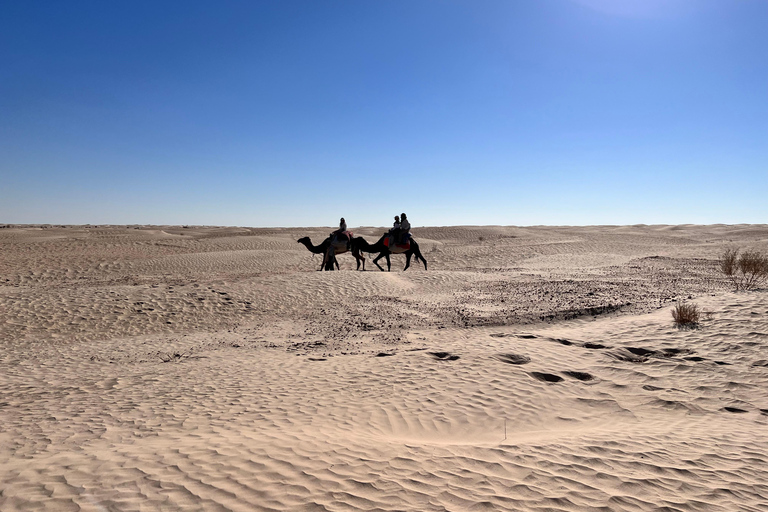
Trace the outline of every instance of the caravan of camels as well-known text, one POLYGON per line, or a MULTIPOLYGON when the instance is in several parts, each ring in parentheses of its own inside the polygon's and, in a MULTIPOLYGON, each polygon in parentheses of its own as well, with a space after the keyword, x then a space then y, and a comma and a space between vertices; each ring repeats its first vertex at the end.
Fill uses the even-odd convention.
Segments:
POLYGON ((371 245, 364 237, 355 237, 353 233, 347 230, 345 219, 341 217, 339 229, 335 230, 319 245, 314 245, 309 237, 303 237, 297 241, 305 246, 309 251, 315 254, 323 254, 323 260, 319 270, 331 271, 340 268, 336 259, 336 254, 351 252, 357 263, 357 270, 365 270, 365 258, 361 253, 379 253, 372 261, 380 270, 384 270, 377 261, 385 257, 387 264, 387 271, 391 270, 390 254, 405 254, 406 260, 404 271, 409 268, 412 256, 423 262, 425 270, 427 269, 427 261, 423 256, 416 241, 409 235, 410 225, 404 212, 399 216, 395 216, 395 222, 392 229, 382 235, 378 241, 371 245))

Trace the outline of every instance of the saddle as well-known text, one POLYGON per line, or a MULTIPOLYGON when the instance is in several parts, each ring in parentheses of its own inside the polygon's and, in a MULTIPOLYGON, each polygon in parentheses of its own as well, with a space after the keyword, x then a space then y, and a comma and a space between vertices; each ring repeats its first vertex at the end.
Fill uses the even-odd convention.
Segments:
POLYGON ((395 243, 394 241, 395 237, 391 235, 384 239, 384 243, 385 247, 392 248, 396 247, 401 248, 407 250, 410 248, 410 240, 408 240, 404 243, 395 243))
POLYGON ((348 242, 352 240, 354 235, 353 232, 349 231, 345 231, 341 233, 336 233, 333 241, 341 243, 342 242, 348 242))

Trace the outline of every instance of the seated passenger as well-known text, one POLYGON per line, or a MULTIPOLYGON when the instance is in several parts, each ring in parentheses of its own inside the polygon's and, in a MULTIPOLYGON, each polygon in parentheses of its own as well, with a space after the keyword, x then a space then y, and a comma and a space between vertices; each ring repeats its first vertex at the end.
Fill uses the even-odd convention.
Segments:
POLYGON ((400 220, 399 216, 396 215, 394 218, 393 228, 388 232, 392 233, 396 230, 400 229, 400 220))
POLYGON ((411 225, 410 224, 405 213, 401 213, 400 218, 400 231, 401 235, 400 236, 399 243, 406 244, 409 237, 410 237, 410 233, 409 233, 411 225))
POLYGON ((393 226, 387 233, 390 239, 389 243, 393 244, 396 243, 399 238, 400 232, 400 220, 398 216, 395 216, 393 226))
POLYGON ((339 229, 338 229, 330 233, 332 243, 337 241, 346 240, 349 246, 350 239, 346 235, 342 236, 347 230, 347 225, 345 219, 342 217, 339 224, 339 229))

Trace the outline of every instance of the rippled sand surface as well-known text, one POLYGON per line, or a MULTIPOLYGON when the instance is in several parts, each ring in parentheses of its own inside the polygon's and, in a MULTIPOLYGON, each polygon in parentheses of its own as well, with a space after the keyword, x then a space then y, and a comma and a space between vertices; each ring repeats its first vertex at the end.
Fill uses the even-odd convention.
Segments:
MULTIPOLYGON (((321 260, 295 241, 305 235, 318 244, 330 229, 264 229, 162 226, 12 227, 0 230, 0 510, 68 511, 179 510, 686 510, 699 511, 768 510, 768 296, 765 290, 734 293, 718 273, 716 259, 725 247, 753 247, 768 251, 768 225, 715 226, 451 227, 413 229, 430 269, 415 263, 403 273, 404 256, 392 256, 393 272, 380 272, 368 258, 365 272, 356 272, 352 255, 339 255, 342 272, 316 272, 321 260), (671 307, 680 299, 697 303, 706 314, 698 329, 679 330, 672 324, 671 307)), ((361 227, 356 233, 374 242, 382 229, 361 227)))

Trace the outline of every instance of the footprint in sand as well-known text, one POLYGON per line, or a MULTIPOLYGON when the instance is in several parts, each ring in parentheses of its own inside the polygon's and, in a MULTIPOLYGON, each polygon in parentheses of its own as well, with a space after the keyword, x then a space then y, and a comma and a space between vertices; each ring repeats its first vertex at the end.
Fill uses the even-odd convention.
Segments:
MULTIPOLYGON (((668 348, 660 350, 654 350, 641 347, 622 347, 607 353, 610 357, 622 361, 637 363, 645 363, 650 357, 665 358, 670 358, 675 356, 692 352, 690 349, 668 348)), ((691 361, 702 361, 705 359, 697 356, 692 356, 684 359, 691 361)))
POLYGON ((553 374, 539 372, 530 372, 530 375, 538 380, 545 382, 553 383, 560 382, 564 380, 563 378, 557 375, 553 374))
POLYGON ((572 371, 563 371, 562 373, 565 375, 584 382, 593 380, 594 376, 586 372, 572 371))
POLYGON ((619 361, 629 362, 636 363, 642 363, 647 362, 648 358, 634 354, 626 349, 622 348, 612 352, 608 352, 607 355, 619 361))
POLYGON ((643 357, 652 355, 656 354, 656 350, 647 349, 640 347, 626 347, 626 350, 630 352, 635 355, 643 357))
POLYGON ((449 352, 428 352, 434 359, 442 361, 454 361, 460 358, 458 355, 452 354, 449 352))
POLYGON ((661 350, 661 355, 664 357, 673 357, 678 355, 687 354, 691 353, 692 351, 688 349, 674 348, 666 348, 661 350))
POLYGON ((727 406, 723 408, 723 409, 728 412, 735 413, 746 413, 749 411, 740 408, 728 406, 727 406))
POLYGON ((492 357, 498 360, 509 364, 520 365, 526 364, 530 362, 531 358, 525 355, 513 354, 497 354, 492 357))

